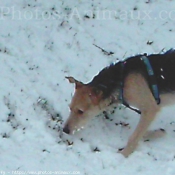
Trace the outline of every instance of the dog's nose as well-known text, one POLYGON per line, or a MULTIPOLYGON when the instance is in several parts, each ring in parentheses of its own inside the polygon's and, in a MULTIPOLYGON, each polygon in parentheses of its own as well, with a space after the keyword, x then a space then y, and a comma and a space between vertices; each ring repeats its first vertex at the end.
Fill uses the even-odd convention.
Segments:
POLYGON ((67 124, 63 129, 63 132, 67 134, 70 134, 70 130, 67 124))

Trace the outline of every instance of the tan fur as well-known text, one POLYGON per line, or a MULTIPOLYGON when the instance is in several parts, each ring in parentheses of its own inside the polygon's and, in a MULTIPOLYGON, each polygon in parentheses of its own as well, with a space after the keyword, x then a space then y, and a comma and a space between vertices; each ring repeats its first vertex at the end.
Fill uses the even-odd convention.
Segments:
MULTIPOLYGON (((151 123, 155 118, 160 109, 161 106, 158 106, 145 80, 142 75, 138 74, 130 74, 125 78, 123 93, 124 91, 124 99, 132 106, 134 106, 140 110, 141 114, 139 122, 134 132, 130 137, 125 148, 121 152, 125 157, 129 156, 136 148, 140 139, 144 136, 147 130, 151 123)), ((101 111, 106 109, 110 104, 114 103, 118 104, 118 96, 117 92, 111 95, 111 97, 105 101, 101 99, 102 92, 96 92, 91 88, 78 81, 71 77, 71 82, 69 77, 70 82, 76 84, 76 90, 70 105, 70 110, 71 110, 69 118, 64 127, 69 127, 71 133, 80 128, 86 124, 88 120, 100 113, 101 111)), ((161 102, 164 106, 168 103, 166 100, 166 96, 161 96, 161 102)))
POLYGON ((139 74, 132 74, 128 76, 125 81, 124 92, 124 97, 128 102, 130 104, 136 107, 140 110, 142 114, 141 115, 140 120, 134 132, 130 137, 126 147, 120 152, 126 157, 134 151, 140 139, 143 137, 147 130, 149 126, 156 116, 159 110, 159 108, 144 78, 139 74))
POLYGON ((73 81, 72 77, 66 77, 69 79, 70 83, 75 83, 75 92, 70 105, 70 111, 71 111, 68 119, 65 125, 66 126, 68 126, 70 131, 70 134, 74 133, 74 131, 81 129, 86 124, 88 120, 92 118, 96 115, 97 115, 107 106, 106 101, 101 101, 101 91, 97 91, 96 89, 92 88, 90 88, 82 83, 76 80, 73 81))

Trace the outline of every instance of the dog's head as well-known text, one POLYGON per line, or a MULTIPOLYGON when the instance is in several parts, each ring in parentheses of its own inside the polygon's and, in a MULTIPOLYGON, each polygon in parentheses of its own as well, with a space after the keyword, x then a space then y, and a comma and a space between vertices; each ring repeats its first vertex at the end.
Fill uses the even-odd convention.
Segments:
POLYGON ((81 129, 86 124, 88 120, 99 114, 100 110, 100 105, 99 107, 100 102, 102 99, 102 91, 101 91, 96 88, 82 83, 83 82, 78 81, 72 77, 66 77, 69 81, 70 83, 74 83, 75 85, 75 91, 74 95, 70 104, 70 114, 68 119, 66 123, 65 124, 63 131, 68 134, 70 134, 74 133, 74 131, 81 129))

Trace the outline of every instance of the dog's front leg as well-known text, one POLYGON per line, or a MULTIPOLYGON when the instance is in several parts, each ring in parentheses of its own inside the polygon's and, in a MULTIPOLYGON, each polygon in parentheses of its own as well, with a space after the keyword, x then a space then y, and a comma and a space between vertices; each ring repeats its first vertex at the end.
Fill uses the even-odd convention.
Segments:
POLYGON ((124 97, 129 104, 134 106, 136 107, 141 111, 141 115, 140 120, 134 132, 129 139, 127 145, 121 152, 125 157, 129 156, 135 149, 136 148, 139 141, 144 135, 146 132, 149 126, 156 116, 156 115, 160 108, 156 103, 156 102, 149 87, 147 82, 144 77, 140 74, 133 74, 135 73, 128 75, 125 80, 124 89, 124 97))
POLYGON ((138 144, 139 140, 143 137, 147 130, 150 124, 154 119, 156 116, 156 114, 158 111, 159 110, 158 107, 153 107, 155 108, 150 107, 149 110, 143 111, 142 110, 142 114, 139 122, 134 132, 129 139, 129 140, 126 147, 121 151, 120 152, 126 157, 127 157, 134 151, 138 144))

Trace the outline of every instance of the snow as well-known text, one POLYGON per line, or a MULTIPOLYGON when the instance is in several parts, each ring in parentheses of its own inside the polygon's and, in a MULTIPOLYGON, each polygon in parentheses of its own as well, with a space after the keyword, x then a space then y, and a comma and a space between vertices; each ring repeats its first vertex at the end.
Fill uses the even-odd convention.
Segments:
POLYGON ((97 117, 88 124, 86 128, 72 136, 63 135, 59 130, 62 125, 60 121, 62 116, 63 124, 70 114, 68 106, 75 88, 64 77, 73 76, 83 82, 89 82, 102 68, 119 59, 123 59, 139 53, 159 53, 174 47, 175 34, 174 36, 175 15, 174 10, 175 2, 162 0, 129 1, 99 0, 94 1, 80 0, 69 1, 65 0, 54 0, 50 1, 32 0, 25 1, 16 0, 12 1, 7 0, 0 2, 0 72, 1 77, 0 88, 0 174, 14 174, 14 170, 29 174, 33 171, 45 171, 55 174, 62 171, 70 172, 77 171, 83 175, 115 174, 124 175, 156 175, 175 175, 175 149, 174 144, 175 131, 174 106, 167 107, 161 111, 159 115, 150 128, 154 130, 161 128, 165 129, 166 133, 162 138, 152 139, 148 142, 141 141, 136 151, 127 160, 116 151, 125 146, 129 136, 133 131, 139 119, 139 115, 127 109, 117 109, 114 114, 109 115, 110 120, 104 119, 103 115, 97 117), (94 44, 113 54, 109 56, 104 54, 100 49, 94 46, 94 44), (96 153, 95 149, 101 151, 96 153))

